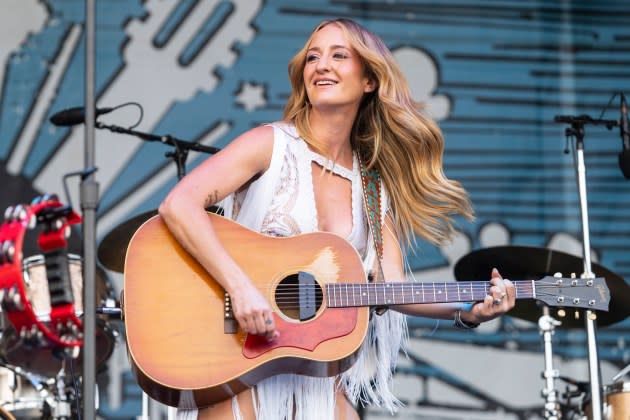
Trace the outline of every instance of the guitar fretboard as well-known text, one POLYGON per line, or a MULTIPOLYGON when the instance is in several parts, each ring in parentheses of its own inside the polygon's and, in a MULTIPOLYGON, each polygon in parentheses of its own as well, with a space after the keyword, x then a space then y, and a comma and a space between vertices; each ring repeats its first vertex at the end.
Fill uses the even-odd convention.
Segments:
MULTIPOLYGON (((387 282, 361 283, 335 283, 326 285, 328 307, 350 307, 429 303, 464 302, 481 301, 488 294, 491 286, 489 282, 472 281, 474 282, 409 282, 391 283, 387 282)), ((523 281, 514 281, 517 299, 528 298, 536 298, 534 280, 525 280, 523 281)))

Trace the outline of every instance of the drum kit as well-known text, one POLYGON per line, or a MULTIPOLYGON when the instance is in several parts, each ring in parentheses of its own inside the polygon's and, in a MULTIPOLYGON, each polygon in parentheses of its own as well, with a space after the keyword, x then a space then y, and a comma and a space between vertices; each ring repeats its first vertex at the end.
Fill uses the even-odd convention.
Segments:
MULTIPOLYGON (((78 417, 79 410, 82 357, 81 352, 83 334, 82 257, 68 253, 67 246, 72 226, 82 220, 71 208, 60 203, 55 195, 38 196, 29 204, 21 204, 6 208, 0 231, 0 419, 68 419, 78 417), (25 241, 36 233, 40 254, 23 256, 25 241)), ((108 316, 98 315, 96 326, 96 366, 102 369, 113 351, 117 332, 108 316)), ((99 268, 96 281, 96 306, 114 309, 117 305, 104 270, 99 268)))
MULTIPOLYGON (((525 300, 519 302, 508 314, 513 317, 536 323, 543 338, 545 362, 545 367, 541 375, 546 382, 541 394, 545 400, 544 406, 545 418, 580 420, 593 418, 588 382, 581 382, 562 375, 553 365, 553 354, 552 337, 556 328, 576 330, 585 328, 585 321, 581 312, 569 314, 563 309, 559 309, 553 315, 547 306, 540 306, 535 300, 525 300), (555 385, 556 378, 567 383, 567 392, 560 395, 555 385)), ((569 273, 582 272, 583 262, 581 258, 551 249, 523 246, 496 246, 473 251, 461 258, 455 265, 454 270, 457 281, 484 280, 493 267, 500 267, 502 275, 507 278, 517 279, 539 279, 550 273, 562 272, 569 273)), ((597 312, 596 317, 598 326, 605 327, 622 321, 630 315, 630 286, 620 277, 604 267, 594 263, 591 268, 597 276, 605 278, 611 297, 608 312, 597 312)), ((630 419, 630 382, 625 382, 621 379, 630 371, 630 364, 612 378, 612 383, 603 386, 603 418, 609 420, 630 419)))

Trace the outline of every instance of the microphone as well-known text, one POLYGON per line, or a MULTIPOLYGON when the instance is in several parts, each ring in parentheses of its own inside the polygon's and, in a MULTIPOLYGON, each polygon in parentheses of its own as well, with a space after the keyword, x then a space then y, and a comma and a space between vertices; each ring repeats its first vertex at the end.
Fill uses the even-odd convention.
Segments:
POLYGON ((621 91, 620 98, 620 105, 621 117, 619 125, 620 125, 620 133, 622 141, 622 151, 618 154, 619 166, 625 178, 630 180, 630 131, 628 127, 628 108, 625 96, 621 91))
MULTIPOLYGON (((50 121, 53 124, 57 126, 72 126, 84 123, 85 119, 85 107, 75 107, 60 111, 51 116, 50 121)), ((108 113, 114 110, 116 108, 95 108, 95 117, 99 117, 97 116, 108 113)))

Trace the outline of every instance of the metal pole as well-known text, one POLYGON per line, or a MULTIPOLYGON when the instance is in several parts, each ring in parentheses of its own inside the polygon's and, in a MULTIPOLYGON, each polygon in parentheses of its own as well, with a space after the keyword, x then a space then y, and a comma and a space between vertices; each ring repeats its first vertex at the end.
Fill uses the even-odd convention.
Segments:
POLYGON ((543 336, 544 348, 544 353, 545 359, 543 377, 545 381, 545 386, 542 391, 542 395, 545 399, 544 412, 544 418, 548 420, 558 420, 561 416, 558 398, 558 394, 555 388, 555 380, 559 375, 559 371, 553 367, 553 361, 552 338, 555 327, 561 323, 550 316, 548 306, 543 306, 543 316, 540 317, 538 322, 539 330, 543 336))
MULTIPOLYGON (((588 344, 588 360, 591 398, 592 416, 592 420, 601 420, 603 415, 601 382, 598 355, 597 357, 596 334, 594 318, 594 313, 587 309, 585 322, 588 344)), ((579 197, 582 221, 583 239, 584 272, 583 277, 588 278, 595 278, 591 270, 591 256, 587 201, 586 178, 586 171, 584 157, 583 131, 579 131, 576 135, 577 167, 579 197)), ((576 129, 583 130, 583 127, 576 129)))
MULTIPOLYGON (((95 420, 95 391, 96 387, 95 368, 95 320, 96 316, 95 287, 96 261, 96 211, 98 203, 98 186, 93 173, 81 181, 81 202, 83 221, 83 314, 84 330, 82 354, 83 358, 83 369, 82 373, 83 387, 83 420, 95 420)), ((85 136, 84 159, 86 168, 94 168, 95 159, 95 0, 85 0, 85 136)))

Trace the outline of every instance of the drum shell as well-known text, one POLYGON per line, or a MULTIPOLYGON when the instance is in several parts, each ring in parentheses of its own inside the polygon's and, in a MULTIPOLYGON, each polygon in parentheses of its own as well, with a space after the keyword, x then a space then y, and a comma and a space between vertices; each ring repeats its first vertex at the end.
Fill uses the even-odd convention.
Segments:
MULTIPOLYGON (((613 384, 604 386, 603 391, 603 412, 605 420, 626 420, 630 419, 630 382, 617 382, 613 384)), ((592 410, 590 400, 585 405, 584 411, 587 417, 588 418, 592 418, 592 410)))
MULTIPOLYGON (((57 349, 34 347, 25 346, 7 316, 3 312, 2 317, 3 330, 0 340, 0 351, 6 362, 10 365, 19 367, 27 371, 49 377, 55 376, 61 368, 63 355, 58 353, 57 349)), ((44 323, 50 322, 50 298, 43 255, 36 255, 23 259, 23 281, 28 299, 38 320, 44 323)), ((113 330, 104 316, 96 316, 96 363, 99 368, 109 357, 113 349, 115 339, 113 330)), ((83 316, 83 296, 82 259, 78 256, 70 254, 68 260, 75 312, 79 318, 83 316)), ((113 299, 113 291, 104 270, 99 267, 96 272, 95 285, 96 306, 103 306, 108 299, 113 299)), ((81 369, 81 356, 73 361, 73 368, 76 372, 81 369)))
POLYGON ((608 420, 626 420, 630 419, 630 382, 616 382, 615 384, 604 386, 605 405, 604 410, 605 418, 608 420))

